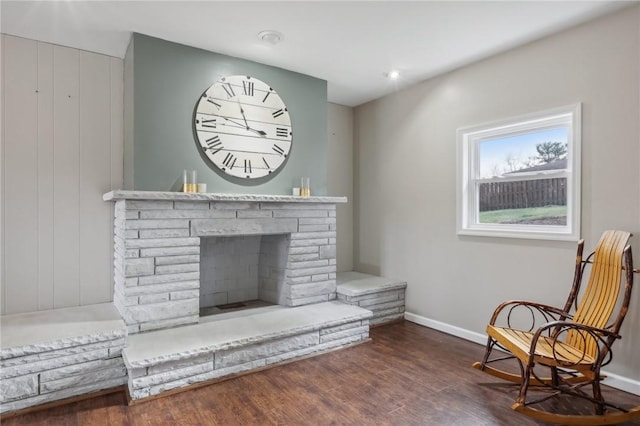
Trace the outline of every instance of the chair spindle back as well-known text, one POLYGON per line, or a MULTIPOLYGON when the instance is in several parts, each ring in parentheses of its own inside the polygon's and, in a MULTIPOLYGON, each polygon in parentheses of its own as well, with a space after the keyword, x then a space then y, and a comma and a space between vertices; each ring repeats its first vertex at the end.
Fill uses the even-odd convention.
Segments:
MULTIPOLYGON (((604 328, 608 325, 622 289, 622 279, 623 253, 631 234, 624 231, 606 231, 602 236, 596 247, 587 287, 578 305, 574 318, 575 323, 587 325, 593 327, 604 328)), ((570 330, 567 334, 567 343, 583 350, 591 356, 596 356, 598 342, 591 336, 576 330, 570 330)))

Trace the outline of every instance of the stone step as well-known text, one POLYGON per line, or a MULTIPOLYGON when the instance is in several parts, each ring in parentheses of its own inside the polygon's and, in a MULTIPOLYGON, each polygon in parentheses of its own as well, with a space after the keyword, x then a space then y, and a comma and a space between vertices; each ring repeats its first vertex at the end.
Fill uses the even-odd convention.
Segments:
POLYGON ((132 335, 128 336, 123 356, 129 375, 129 391, 132 399, 140 399, 192 384, 260 368, 287 360, 367 340, 369 331, 369 320, 373 314, 368 310, 335 301, 295 307, 272 306, 244 312, 242 316, 233 313, 201 318, 199 324, 132 335))
POLYGON ((0 358, 5 359, 48 351, 81 344, 92 343, 98 341, 124 337, 126 333, 126 327, 118 312, 111 303, 99 304, 1 316, 0 358))
POLYGON ((87 393, 121 386, 127 382, 127 373, 121 357, 127 329, 119 314, 111 303, 101 304, 3 316, 1 322, 0 379, 0 412, 4 413, 87 393))
POLYGON ((337 273, 336 280, 337 284, 336 288, 338 299, 345 303, 361 307, 372 311, 371 325, 376 325, 404 318, 405 304, 405 292, 407 283, 403 281, 351 271, 337 273))

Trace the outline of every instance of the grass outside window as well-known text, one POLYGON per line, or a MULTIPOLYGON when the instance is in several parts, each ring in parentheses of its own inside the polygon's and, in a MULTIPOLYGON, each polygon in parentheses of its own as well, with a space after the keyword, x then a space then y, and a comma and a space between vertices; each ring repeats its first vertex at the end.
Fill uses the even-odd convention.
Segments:
POLYGON ((480 223, 517 224, 561 225, 566 225, 567 217, 567 206, 545 206, 541 207, 514 209, 509 209, 488 211, 479 213, 479 219, 480 223))

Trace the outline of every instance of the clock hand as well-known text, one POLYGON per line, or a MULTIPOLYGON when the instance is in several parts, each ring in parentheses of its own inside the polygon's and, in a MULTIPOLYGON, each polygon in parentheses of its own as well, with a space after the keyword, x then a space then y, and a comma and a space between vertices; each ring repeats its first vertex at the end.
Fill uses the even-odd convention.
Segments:
POLYGON ((242 117, 245 123, 246 128, 247 130, 251 130, 246 119, 242 105, 240 102, 239 98, 236 98, 237 102, 239 106, 242 117))
POLYGON ((242 105, 240 102, 239 98, 236 98, 238 104, 240 109, 241 114, 246 126, 246 129, 250 131, 254 132, 261 136, 266 136, 266 132, 262 130, 258 130, 251 128, 248 124, 242 105))
POLYGON ((253 132, 261 136, 265 136, 268 134, 264 131, 251 128, 249 126, 245 126, 240 123, 236 121, 223 116, 218 116, 231 123, 232 123, 236 126, 253 132))
POLYGON ((220 117, 227 121, 228 121, 242 128, 247 128, 247 127, 236 121, 228 118, 224 116, 218 116, 220 117))
MULTIPOLYGON (((247 123, 247 118, 244 114, 244 108, 242 108, 242 105, 239 98, 236 98, 236 102, 238 102, 238 106, 240 107, 240 113, 242 116, 242 118, 247 129, 262 136, 267 136, 267 132, 263 131, 265 130, 260 130, 252 129, 248 122, 247 123)), ((229 119, 225 117, 221 117, 227 120, 229 119)))

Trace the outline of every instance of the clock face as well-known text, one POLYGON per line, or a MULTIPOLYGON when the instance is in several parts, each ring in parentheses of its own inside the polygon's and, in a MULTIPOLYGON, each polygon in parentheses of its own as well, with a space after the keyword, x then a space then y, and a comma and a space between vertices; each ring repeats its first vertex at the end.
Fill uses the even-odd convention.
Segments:
POLYGON ((198 141, 210 161, 224 173, 241 178, 258 178, 266 176, 282 167, 291 149, 292 143, 292 129, 290 116, 285 104, 275 90, 265 83, 253 77, 235 75, 223 78, 211 85, 201 97, 197 104, 194 121, 198 141))

